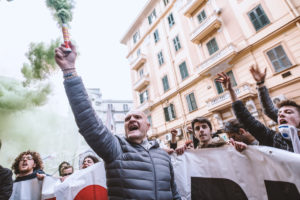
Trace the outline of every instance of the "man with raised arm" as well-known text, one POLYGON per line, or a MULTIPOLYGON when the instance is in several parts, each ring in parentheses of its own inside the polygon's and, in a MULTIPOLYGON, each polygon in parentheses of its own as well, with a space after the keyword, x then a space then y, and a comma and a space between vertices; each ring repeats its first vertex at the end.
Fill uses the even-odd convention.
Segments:
POLYGON ((115 136, 105 127, 103 123, 97 116, 92 107, 81 79, 76 73, 75 67, 76 53, 76 48, 71 43, 72 52, 68 54, 64 53, 65 49, 64 44, 55 50, 55 60, 60 67, 64 74, 64 86, 80 132, 91 147, 105 162, 108 192, 109 199, 155 199, 160 200, 181 199, 177 191, 175 182, 173 169, 170 158, 166 152, 159 148, 159 144, 155 141, 148 141, 146 136, 150 126, 144 113, 140 111, 131 111, 126 115, 124 129, 125 127, 126 138, 115 136))
POLYGON ((238 100, 238 99, 232 87, 229 77, 224 73, 219 74, 218 82, 221 82, 226 90, 228 90, 232 101, 232 107, 237 119, 244 125, 245 129, 251 133, 259 142, 261 145, 270 146, 286 150, 293 152, 300 153, 299 149, 300 145, 299 140, 300 130, 299 132, 300 124, 300 106, 296 102, 288 100, 281 102, 278 106, 278 114, 277 123, 280 125, 286 125, 291 126, 291 132, 294 136, 293 139, 284 137, 284 135, 276 132, 270 129, 254 118, 244 105, 242 101, 238 100))
POLYGON ((253 78, 256 82, 258 92, 258 96, 264 113, 271 119, 275 122, 277 123, 278 113, 278 109, 275 108, 273 103, 269 95, 269 94, 268 90, 264 84, 266 76, 266 67, 262 73, 257 66, 252 65, 250 68, 250 73, 251 73, 253 78))

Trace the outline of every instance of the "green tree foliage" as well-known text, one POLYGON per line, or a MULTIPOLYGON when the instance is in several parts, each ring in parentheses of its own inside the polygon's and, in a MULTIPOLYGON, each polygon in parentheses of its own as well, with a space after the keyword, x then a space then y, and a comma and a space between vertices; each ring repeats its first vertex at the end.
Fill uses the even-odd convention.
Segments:
POLYGON ((59 46, 60 42, 59 38, 55 41, 52 41, 50 45, 48 46, 41 42, 36 44, 32 43, 31 42, 29 50, 26 54, 27 59, 28 58, 30 64, 26 63, 24 63, 22 68, 21 71, 23 75, 26 80, 24 81, 24 85, 28 85, 29 84, 33 81, 39 80, 43 80, 48 77, 48 76, 51 72, 57 68, 54 57, 55 55, 55 51, 54 53, 55 48, 59 46))

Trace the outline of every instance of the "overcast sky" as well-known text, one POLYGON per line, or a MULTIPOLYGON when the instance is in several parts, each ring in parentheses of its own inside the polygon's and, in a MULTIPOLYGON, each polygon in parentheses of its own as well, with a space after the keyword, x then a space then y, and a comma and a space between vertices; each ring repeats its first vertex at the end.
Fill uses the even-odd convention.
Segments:
MULTIPOLYGON (((100 88, 104 99, 132 99, 131 85, 128 62, 126 58, 127 53, 127 47, 120 44, 120 40, 145 5, 148 0, 116 0, 112 1, 102 0, 77 0, 73 14, 73 18, 70 31, 71 39, 75 41, 79 49, 80 55, 77 61, 77 68, 85 83, 86 87, 100 88)), ((49 43, 51 39, 62 38, 62 33, 50 11, 45 4, 45 0, 16 0, 9 2, 1 0, 0 5, 0 75, 21 79, 22 77, 20 70, 24 62, 27 62, 25 55, 31 42, 42 42, 49 43)))

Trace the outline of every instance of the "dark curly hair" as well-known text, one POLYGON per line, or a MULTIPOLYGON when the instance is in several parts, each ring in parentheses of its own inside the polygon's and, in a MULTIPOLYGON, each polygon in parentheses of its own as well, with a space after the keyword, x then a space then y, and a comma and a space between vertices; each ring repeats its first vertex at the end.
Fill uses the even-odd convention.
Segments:
POLYGON ((83 163, 85 159, 88 158, 92 159, 94 163, 100 162, 99 161, 99 159, 94 156, 90 155, 86 156, 83 160, 83 163))
POLYGON ((43 170, 43 162, 41 158, 39 153, 32 151, 28 150, 28 151, 23 152, 20 154, 18 156, 15 160, 12 166, 12 169, 16 175, 20 174, 19 168, 19 164, 21 160, 21 158, 25 155, 31 155, 34 161, 34 162, 36 165, 34 169, 35 170, 39 169, 43 170))

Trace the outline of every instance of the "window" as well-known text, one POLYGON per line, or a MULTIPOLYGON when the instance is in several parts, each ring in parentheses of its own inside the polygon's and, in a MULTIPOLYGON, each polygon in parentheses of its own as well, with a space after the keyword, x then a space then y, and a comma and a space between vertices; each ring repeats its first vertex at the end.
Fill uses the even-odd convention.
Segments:
POLYGON ((164 61, 162 52, 161 50, 158 54, 158 60, 160 67, 164 62, 164 61))
POLYGON ((138 73, 140 78, 142 78, 144 75, 144 69, 142 68, 140 69, 139 69, 138 73))
POLYGON ((169 26, 171 28, 175 23, 172 13, 168 16, 168 20, 169 26))
POLYGON ((165 120, 168 121, 172 120, 176 118, 175 113, 174 105, 172 104, 170 104, 170 105, 164 108, 164 110, 165 120))
POLYGON ((140 39, 140 35, 138 30, 133 36, 133 42, 135 43, 140 39))
POLYGON ((206 20, 206 15, 205 10, 202 10, 197 16, 199 23, 201 23, 205 18, 206 20))
POLYGON ((178 36, 176 36, 173 40, 174 45, 176 52, 181 48, 181 46, 178 36))
POLYGON ((139 94, 140 100, 140 102, 141 104, 148 100, 148 90, 145 90, 145 91, 139 94))
POLYGON ((141 53, 141 50, 139 48, 137 51, 137 55, 138 57, 141 53))
POLYGON ((159 36, 158 29, 156 29, 154 33, 154 40, 156 44, 159 40, 159 36))
POLYGON ((162 79, 163 84, 163 88, 165 92, 170 89, 169 88, 168 78, 166 74, 162 79))
POLYGON ((153 24, 152 23, 156 18, 156 13, 155 8, 150 14, 148 17, 148 18, 149 25, 153 24))
POLYGON ((292 64, 286 54, 282 46, 280 45, 268 51, 267 54, 276 72, 279 72, 283 70, 292 66, 292 64))
POLYGON ((191 112, 197 109, 197 105, 195 100, 194 93, 192 93, 188 95, 187 94, 186 98, 188 106, 189 112, 191 112))
POLYGON ((151 115, 148 115, 147 118, 150 125, 151 128, 152 126, 152 119, 151 115))
POLYGON ((124 112, 128 112, 129 110, 128 104, 123 104, 123 108, 124 112))
MULTIPOLYGON (((237 85, 237 84, 232 71, 230 71, 226 73, 230 78, 231 83, 232 87, 238 86, 237 85)), ((220 94, 224 92, 224 89, 221 83, 216 81, 216 79, 214 80, 218 94, 220 94)))
POLYGON ((169 2, 169 0, 163 0, 165 7, 169 2))
POLYGON ((186 62, 185 61, 179 65, 180 73, 183 81, 186 77, 190 76, 189 75, 187 69, 186 62))
POLYGON ((260 4, 259 6, 258 6, 248 13, 248 15, 256 31, 260 30, 262 28, 268 24, 270 23, 270 22, 264 11, 261 6, 260 4))
POLYGON ((219 50, 218 46, 216 42, 215 38, 214 38, 210 40, 206 45, 209 52, 209 55, 211 55, 217 51, 219 50))

